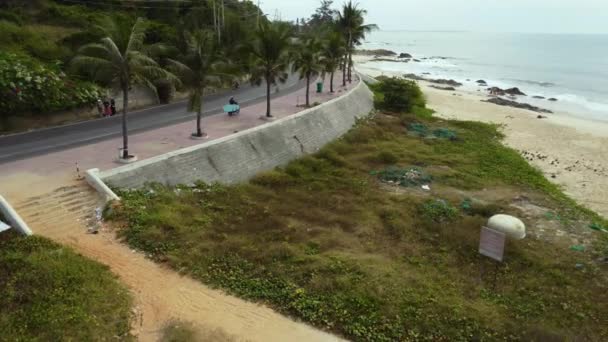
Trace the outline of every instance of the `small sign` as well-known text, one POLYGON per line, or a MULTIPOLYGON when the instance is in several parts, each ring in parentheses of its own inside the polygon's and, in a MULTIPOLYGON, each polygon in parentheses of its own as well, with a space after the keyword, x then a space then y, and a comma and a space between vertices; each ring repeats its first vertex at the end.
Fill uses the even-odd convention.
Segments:
POLYGON ((505 243, 506 239, 506 235, 503 233, 486 227, 482 227, 481 231, 479 249, 479 253, 495 260, 502 262, 503 260, 505 243))
POLYGON ((6 231, 7 230, 11 228, 10 226, 1 221, 0 222, 0 232, 6 231))

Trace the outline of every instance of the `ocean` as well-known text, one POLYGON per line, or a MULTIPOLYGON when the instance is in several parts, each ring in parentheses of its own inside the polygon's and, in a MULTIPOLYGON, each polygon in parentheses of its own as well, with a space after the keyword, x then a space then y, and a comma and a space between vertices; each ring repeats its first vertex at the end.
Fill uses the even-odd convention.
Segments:
POLYGON ((608 121, 608 35, 494 33, 448 32, 377 31, 369 35, 361 48, 366 49, 386 49, 401 53, 408 53, 421 62, 400 63, 394 62, 369 62, 369 66, 390 72, 414 73, 429 78, 442 78, 453 79, 463 83, 463 89, 475 91, 481 89, 475 82, 480 79, 485 80, 489 86, 497 86, 502 88, 517 87, 530 96, 517 98, 519 102, 524 102, 556 111, 560 111, 589 118, 608 121), (557 98, 558 102, 551 102, 544 99, 535 99, 531 96, 542 96, 546 98, 557 98))

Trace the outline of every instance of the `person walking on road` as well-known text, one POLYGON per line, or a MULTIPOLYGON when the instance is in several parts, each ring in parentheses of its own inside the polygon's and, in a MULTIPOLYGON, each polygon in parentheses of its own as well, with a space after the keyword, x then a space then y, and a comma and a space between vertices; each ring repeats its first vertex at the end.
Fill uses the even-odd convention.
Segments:
POLYGON ((117 115, 116 114, 116 109, 115 100, 113 99, 110 100, 110 104, 111 116, 117 115))

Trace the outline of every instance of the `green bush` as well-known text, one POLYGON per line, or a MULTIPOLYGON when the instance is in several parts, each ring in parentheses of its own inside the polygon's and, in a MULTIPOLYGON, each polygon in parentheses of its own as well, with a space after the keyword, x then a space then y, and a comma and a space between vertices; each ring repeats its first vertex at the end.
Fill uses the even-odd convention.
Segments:
POLYGON ((20 15, 14 12, 6 10, 0 10, 0 20, 4 20, 16 24, 21 25, 23 24, 23 20, 20 15))
POLYGON ((423 93, 415 81, 402 79, 394 77, 392 78, 384 78, 378 83, 373 85, 372 89, 379 93, 376 97, 376 104, 377 108, 394 112, 412 112, 416 107, 425 108, 426 105, 423 93))
POLYGON ((70 109, 94 103, 99 96, 100 89, 92 83, 76 82, 71 80, 60 70, 58 65, 47 66, 27 57, 9 53, 0 53, 0 108, 13 115, 28 112, 39 113, 70 109))

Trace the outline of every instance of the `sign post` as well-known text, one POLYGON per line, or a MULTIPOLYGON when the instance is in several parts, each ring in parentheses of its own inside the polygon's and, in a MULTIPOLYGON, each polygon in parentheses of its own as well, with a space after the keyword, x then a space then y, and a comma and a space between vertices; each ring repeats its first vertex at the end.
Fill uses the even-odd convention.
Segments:
POLYGON ((480 238, 479 253, 497 261, 502 263, 504 256, 504 251, 506 239, 506 235, 503 233, 496 230, 485 227, 482 227, 481 232, 480 238))

